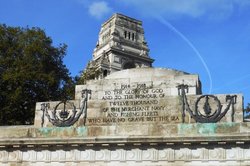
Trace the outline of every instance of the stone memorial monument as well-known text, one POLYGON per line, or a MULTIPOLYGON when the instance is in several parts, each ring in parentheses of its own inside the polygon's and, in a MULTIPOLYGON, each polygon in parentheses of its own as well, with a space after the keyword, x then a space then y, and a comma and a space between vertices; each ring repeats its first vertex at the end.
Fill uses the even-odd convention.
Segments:
POLYGON ((94 66, 101 71, 95 80, 88 80, 85 85, 77 85, 75 89, 75 99, 68 101, 38 102, 36 106, 35 121, 33 126, 0 127, 0 165, 72 165, 128 166, 154 166, 177 166, 190 165, 194 166, 221 165, 225 166, 232 165, 250 165, 249 132, 249 124, 243 121, 243 98, 241 94, 202 94, 201 83, 198 75, 170 69, 152 67, 153 60, 149 55, 149 51, 143 33, 142 22, 120 14, 115 14, 102 25, 97 44, 90 65, 94 66))

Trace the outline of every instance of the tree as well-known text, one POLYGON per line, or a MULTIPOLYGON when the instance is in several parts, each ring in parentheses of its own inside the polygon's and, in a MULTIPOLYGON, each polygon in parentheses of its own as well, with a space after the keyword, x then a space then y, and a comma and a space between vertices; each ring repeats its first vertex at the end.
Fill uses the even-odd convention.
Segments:
POLYGON ((63 58, 65 54, 67 46, 65 44, 61 44, 57 47, 52 46, 52 39, 46 36, 45 32, 39 28, 29 28, 11 27, 4 25, 0 25, 0 125, 10 125, 29 124, 33 123, 35 108, 35 103, 41 101, 69 99, 73 94, 73 89, 74 83, 69 74, 69 71, 63 63, 63 58))
POLYGON ((247 105, 244 109, 244 112, 250 114, 250 103, 247 103, 247 105))
POLYGON ((245 109, 244 107, 244 119, 247 120, 248 119, 249 121, 250 117, 250 103, 248 103, 246 107, 245 109))
POLYGON ((95 79, 96 78, 100 75, 101 71, 98 69, 97 64, 94 63, 96 62, 90 61, 87 65, 86 69, 84 70, 80 73, 80 77, 76 77, 76 84, 86 84, 86 81, 95 79))

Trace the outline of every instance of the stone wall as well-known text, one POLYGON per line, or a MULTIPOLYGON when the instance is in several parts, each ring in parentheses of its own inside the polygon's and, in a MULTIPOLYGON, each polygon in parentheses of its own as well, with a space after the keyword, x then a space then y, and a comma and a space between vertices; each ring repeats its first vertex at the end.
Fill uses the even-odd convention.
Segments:
POLYGON ((235 165, 250 165, 249 134, 250 125, 243 121, 242 94, 228 94, 202 95, 200 81, 198 75, 167 69, 141 68, 120 71, 112 74, 101 80, 93 80, 84 85, 76 86, 76 93, 75 100, 67 101, 40 102, 36 104, 35 122, 34 126, 0 127, 0 165, 99 165, 103 166, 126 165, 180 165, 235 165))

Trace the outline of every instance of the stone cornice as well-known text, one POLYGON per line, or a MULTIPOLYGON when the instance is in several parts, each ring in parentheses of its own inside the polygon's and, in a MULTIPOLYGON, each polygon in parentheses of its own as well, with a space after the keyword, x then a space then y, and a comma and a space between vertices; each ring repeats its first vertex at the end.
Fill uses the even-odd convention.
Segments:
POLYGON ((146 145, 177 146, 175 145, 182 146, 204 146, 208 145, 231 146, 236 146, 245 145, 250 143, 250 138, 249 134, 242 134, 244 135, 224 136, 217 136, 195 137, 156 137, 144 136, 114 137, 97 137, 75 138, 61 138, 57 137, 53 138, 18 138, 4 139, 0 139, 0 148, 9 147, 9 148, 14 147, 12 148, 23 147, 35 147, 58 146, 114 146, 123 146, 130 145, 141 146, 146 145))
MULTIPOLYGON (((105 146, 122 144, 127 145, 153 144, 176 145, 207 145, 212 144, 225 145, 229 145, 250 144, 250 133, 246 131, 248 127, 247 123, 241 122, 243 123, 234 123, 234 126, 239 126, 233 130, 229 128, 225 130, 226 123, 219 124, 216 128, 222 132, 212 133, 188 133, 188 130, 185 134, 178 131, 176 133, 172 133, 168 135, 137 135, 117 136, 112 135, 100 136, 88 136, 81 133, 73 133, 80 128, 56 128, 46 129, 30 127, 1 127, 0 142, 1 147, 11 146, 9 147, 22 146, 41 146, 48 145, 52 146, 63 145, 74 145, 78 146, 83 145, 91 145, 89 144, 105 146), (49 135, 49 129, 51 133, 49 135), (64 133, 69 132, 66 134, 64 133)), ((197 129, 200 127, 193 123, 193 127, 197 129)), ((91 125, 86 128, 90 129, 91 125)))

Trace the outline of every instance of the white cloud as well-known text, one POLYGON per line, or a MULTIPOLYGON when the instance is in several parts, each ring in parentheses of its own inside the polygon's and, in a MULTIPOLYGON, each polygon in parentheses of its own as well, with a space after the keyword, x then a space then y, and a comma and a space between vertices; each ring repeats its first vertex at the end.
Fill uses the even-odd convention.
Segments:
POLYGON ((94 2, 91 4, 90 5, 88 9, 90 15, 97 18, 98 19, 102 18, 104 15, 108 14, 113 10, 108 6, 107 2, 103 1, 97 1, 99 2, 94 2))
POLYGON ((123 2, 127 4, 128 5, 132 6, 138 11, 144 15, 151 16, 151 17, 158 16, 164 16, 168 18, 169 19, 175 19, 184 16, 195 18, 206 16, 209 18, 214 19, 223 19, 228 17, 236 10, 243 8, 249 8, 250 6, 250 0, 124 0, 123 2))

